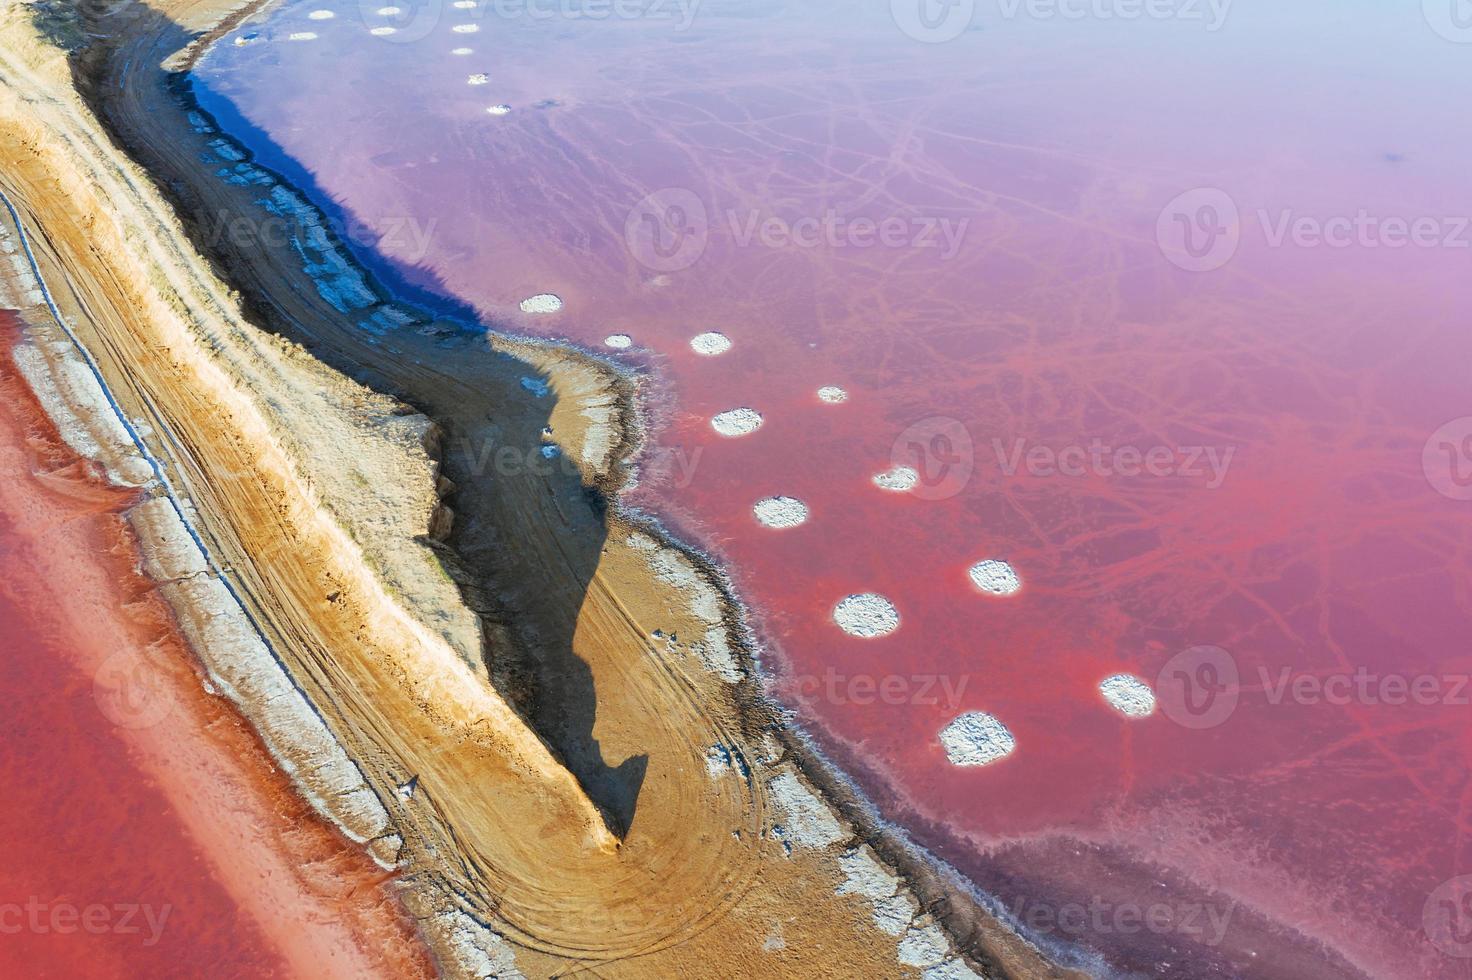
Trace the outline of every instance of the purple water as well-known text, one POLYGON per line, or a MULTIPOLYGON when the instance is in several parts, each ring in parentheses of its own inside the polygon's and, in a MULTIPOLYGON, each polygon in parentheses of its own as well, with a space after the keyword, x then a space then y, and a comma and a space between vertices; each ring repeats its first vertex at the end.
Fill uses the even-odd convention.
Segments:
POLYGON ((587 6, 406 4, 402 17, 340 0, 288 3, 224 41, 198 69, 199 101, 266 164, 313 190, 391 287, 515 330, 558 336, 620 357, 654 375, 655 451, 628 503, 653 510, 727 563, 766 644, 773 689, 889 815, 999 901, 1035 939, 1098 970, 1165 976, 1472 976, 1472 859, 1463 848, 1469 801, 1468 572, 1472 502, 1472 228, 1462 101, 1472 76, 1472 36, 1435 3, 1164 4, 980 4, 963 32, 942 6, 818 3, 587 6), (952 766, 937 733, 964 711, 990 712, 1016 736, 1016 752, 986 767, 952 766), (894 601, 902 625, 879 640, 845 636, 829 616, 838 599, 871 590, 894 601), (1121 671, 1148 681, 1160 702, 1150 718, 1126 719, 1100 697, 1098 682, 1121 671), (774 532, 752 519, 752 504, 775 493, 801 497, 811 510, 805 526, 774 532), (1010 561, 1025 587, 1006 598, 978 591, 966 570, 986 557, 1010 561), (742 405, 763 413, 762 429, 738 440, 716 435, 709 418, 742 405), (870 479, 900 462, 920 471, 916 489, 887 494, 870 479), (731 338, 729 353, 703 358, 688 340, 711 329, 731 338), (561 313, 529 317, 517 303, 544 291, 563 298, 561 313), (821 402, 821 385, 845 388, 844 404, 821 402), (626 354, 602 348, 617 333, 635 342, 626 354))

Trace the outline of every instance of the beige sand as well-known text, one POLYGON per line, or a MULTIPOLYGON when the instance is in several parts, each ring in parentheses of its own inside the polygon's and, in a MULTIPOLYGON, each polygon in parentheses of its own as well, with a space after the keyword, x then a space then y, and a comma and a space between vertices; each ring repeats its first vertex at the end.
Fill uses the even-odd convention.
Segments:
MULTIPOLYGON (((186 66, 203 39, 244 15, 221 0, 153 0, 121 7, 101 24, 49 24, 62 41, 100 34, 72 63, 115 138, 169 184, 174 206, 114 144, 76 94, 65 57, 38 39, 23 9, 0 13, 0 185, 20 207, 46 281, 128 417, 147 420, 147 450, 160 461, 217 569, 204 568, 163 509, 135 523, 201 657, 266 737, 309 799, 399 870, 405 895, 446 975, 554 976, 585 967, 602 976, 1061 976, 873 822, 761 701, 743 645, 740 613, 711 569, 603 509, 637 447, 637 382, 570 350, 491 336, 457 358, 440 357, 432 323, 380 343, 318 294, 290 249, 224 242, 205 260, 174 213, 258 217, 250 190, 218 181, 197 162, 217 132, 196 130, 168 87, 163 65, 186 66), (352 772, 322 743, 279 679, 297 687, 352 772), (548 428, 572 466, 534 466, 548 428), (425 415, 335 373, 331 363, 415 403, 425 415), (276 680, 260 651, 266 642, 279 660, 276 680), (215 277, 225 269, 239 296, 215 277), (413 795, 395 790, 417 776, 413 795)), ((54 379, 75 373, 59 331, 38 325, 34 339, 54 379)), ((88 416, 83 400, 62 398, 73 417, 88 416)), ((90 407, 97 434, 112 426, 90 407)))

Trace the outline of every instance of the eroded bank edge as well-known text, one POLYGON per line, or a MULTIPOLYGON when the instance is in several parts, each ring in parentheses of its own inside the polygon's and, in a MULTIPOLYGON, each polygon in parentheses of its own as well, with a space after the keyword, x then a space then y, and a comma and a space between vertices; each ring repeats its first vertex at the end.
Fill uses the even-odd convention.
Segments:
MULTIPOLYGON (((856 785, 821 754, 809 737, 767 696, 758 679, 758 645, 729 580, 712 558, 681 542, 650 516, 624 510, 618 498, 644 445, 644 425, 638 389, 643 379, 573 345, 497 331, 492 332, 510 347, 525 345, 554 351, 601 375, 619 396, 619 409, 612 423, 618 436, 606 457, 608 467, 592 464, 590 476, 611 502, 619 523, 631 530, 648 534, 693 562, 710 587, 719 591, 731 637, 740 703, 750 731, 774 731, 793 764, 828 803, 855 831, 851 839, 867 845, 910 885, 925 908, 937 914, 952 944, 980 968, 1013 975, 1012 955, 992 949, 998 936, 977 925, 984 919, 1003 931, 991 906, 960 875, 917 847, 901 829, 886 824, 856 785)), ((189 43, 167 65, 180 81, 212 44, 242 22, 265 11, 276 0, 257 0, 238 6, 189 43)), ((340 256, 359 273, 379 303, 413 307, 395 300, 339 241, 340 256)), ((183 83, 171 87, 180 104, 182 124, 192 112, 209 119, 183 83)), ((248 149, 222 133, 245 164, 270 172, 253 161, 248 149)), ((272 173, 274 182, 311 207, 287 181, 272 173)), ((195 234, 199 231, 186 216, 183 223, 195 234)), ((425 321, 445 319, 420 311, 425 321)))

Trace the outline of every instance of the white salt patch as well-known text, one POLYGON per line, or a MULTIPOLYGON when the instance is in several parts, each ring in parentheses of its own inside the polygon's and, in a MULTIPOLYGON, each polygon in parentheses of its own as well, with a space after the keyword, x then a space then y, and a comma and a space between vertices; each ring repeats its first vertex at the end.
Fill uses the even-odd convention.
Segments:
POLYGON ((396 16, 402 13, 402 9, 396 6, 385 6, 377 9, 377 14, 381 16, 396 16))
POLYGON ((478 25, 472 24, 459 24, 453 26, 452 30, 457 33, 465 34, 476 33, 479 29, 478 25))
POLYGON ((848 397, 848 393, 843 388, 835 386, 825 386, 818 389, 817 394, 820 400, 827 403, 836 404, 846 401, 848 397))
POLYGON ((886 934, 897 937, 904 935, 918 910, 918 903, 901 888, 901 883, 895 875, 878 862, 869 848, 861 847, 846 853, 838 860, 846 880, 835 890, 838 895, 856 894, 870 901, 874 924, 886 934))
POLYGON ((607 336, 603 342, 604 345, 612 349, 621 350, 629 349, 633 344, 632 338, 627 335, 621 334, 607 336))
POLYGON ((781 529, 796 527, 808 521, 809 511, 807 507, 800 499, 788 496, 775 496, 762 499, 754 505, 753 511, 758 522, 767 527, 781 529))
POLYGON ((920 929, 910 929, 899 944, 898 955, 899 962, 905 965, 921 968, 939 966, 949 952, 948 943, 938 926, 932 924, 920 929))
POLYGON ((472 53, 472 49, 467 47, 460 47, 452 50, 450 54, 458 56, 466 56, 472 53))
POLYGON ((535 295, 521 301, 520 308, 522 312, 530 314, 549 314, 561 310, 563 306, 562 300, 554 294, 546 293, 535 295))
POLYGON ((647 552, 652 552, 657 550, 659 546, 657 541, 649 535, 640 531, 635 531, 630 534, 627 539, 628 545, 637 550, 647 552))
POLYGON ((1156 700, 1153 692, 1147 683, 1138 677, 1128 674, 1115 674, 1100 682, 1099 690, 1107 702, 1118 711, 1128 717, 1141 718, 1150 716, 1155 710, 1156 700))
POLYGON ((471 85, 484 85, 488 83, 489 79, 487 73, 475 73, 468 76, 467 82, 471 85))
POLYGON ((323 21, 332 19, 336 16, 333 11, 322 9, 311 11, 308 16, 310 20, 323 21))
POLYGON ((843 841, 846 835, 842 827, 829 809, 800 782, 794 773, 787 771, 776 776, 768 784, 772 799, 784 813, 786 835, 796 846, 819 848, 843 841))
POLYGON ((511 106, 506 104, 497 104, 487 108, 487 113, 496 116, 502 116, 511 112, 511 106))
POLYGON ((716 356, 726 352, 731 348, 731 341, 724 335, 718 332, 707 332, 696 336, 690 342, 690 346, 695 352, 704 356, 716 356))
POLYGON ((925 969, 922 975, 922 980, 986 980, 986 978, 971 969, 962 961, 958 959, 951 959, 939 965, 925 969))
POLYGON ((1010 595, 1020 591, 1021 583, 1016 571, 1006 562, 996 559, 987 559, 973 565, 969 571, 970 578, 977 587, 986 592, 997 595, 1010 595))
POLYGON ((752 408, 741 407, 720 413, 713 417, 711 421, 712 426, 721 436, 736 437, 747 435, 754 432, 761 427, 763 420, 762 416, 752 408))
POLYGON ((871 479, 875 485, 887 491, 894 492, 904 492, 912 489, 919 483, 919 472, 913 468, 906 466, 896 466, 890 470, 876 475, 871 479))
POLYGON ((309 41, 317 39, 318 35, 313 32, 295 32, 288 35, 288 40, 293 41, 309 41))
POLYGON ((476 0, 455 0, 452 6, 457 9, 473 9, 476 5, 476 0))
POLYGON ((842 630, 851 635, 866 638, 875 638, 891 634, 899 627, 900 617, 894 605, 883 596, 873 593, 849 595, 836 605, 833 611, 833 619, 842 630))
POLYGON ((990 764, 1011 754, 1016 746, 1014 735, 992 715, 982 712, 969 712, 956 718, 938 736, 950 762, 957 766, 980 766, 990 764))
POLYGON ((397 33, 397 29, 390 26, 381 26, 370 29, 370 34, 376 36, 388 36, 397 33))

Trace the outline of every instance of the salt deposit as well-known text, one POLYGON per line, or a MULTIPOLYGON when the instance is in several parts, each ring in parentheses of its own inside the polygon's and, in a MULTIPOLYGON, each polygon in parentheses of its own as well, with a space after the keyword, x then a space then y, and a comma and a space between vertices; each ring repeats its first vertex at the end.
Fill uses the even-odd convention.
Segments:
POLYGON ((308 14, 309 19, 319 21, 323 21, 333 19, 335 15, 334 11, 323 9, 319 9, 313 11, 308 14))
POLYGON ((716 356, 726 352, 731 348, 731 341, 724 335, 718 332, 707 332, 696 336, 690 342, 690 346, 695 352, 704 356, 716 356))
POLYGON ((1102 695, 1109 704, 1123 715, 1133 718, 1149 717, 1155 710, 1156 700, 1153 691, 1145 681, 1133 675, 1121 673, 1113 675, 1103 680, 1098 686, 1102 695))
POLYGON ((472 53, 472 49, 467 47, 460 47, 452 49, 451 54, 458 56, 466 56, 472 53))
POLYGON ((309 41, 317 39, 318 35, 313 32, 307 31, 305 32, 294 32, 288 35, 288 40, 293 41, 309 41))
POLYGON ((842 841, 847 835, 830 810, 791 771, 783 771, 767 783, 771 799, 785 816, 785 835, 795 846, 810 848, 822 848, 842 841))
POLYGON ((763 419, 760 413, 750 408, 742 407, 719 413, 711 419, 712 426, 721 436, 736 437, 747 435, 754 432, 762 426, 763 419))
POLYGON ((453 26, 452 30, 457 33, 466 34, 478 32, 479 28, 476 24, 458 24, 453 26))
POLYGON ((782 529, 796 527, 806 522, 809 515, 808 507, 799 499, 788 496, 775 496, 762 499, 754 505, 753 511, 758 522, 769 528, 782 529))
POLYGON ((497 116, 503 116, 511 112, 511 106, 506 104, 497 104, 487 108, 487 113, 497 116))
POLYGON ((1005 561, 994 559, 986 559, 972 566, 969 571, 970 578, 979 589, 995 595, 1012 595, 1021 589, 1021 582, 1015 570, 1005 561))
POLYGON ((377 36, 388 36, 397 33, 397 29, 389 26, 381 26, 370 29, 370 34, 377 36))
POLYGON ((826 403, 833 404, 841 403, 847 400, 848 394, 843 388, 835 386, 825 386, 818 389, 817 394, 820 400, 826 403))
POLYGON ((474 86, 487 84, 489 80, 487 73, 475 73, 468 76, 467 83, 474 86))
POLYGON ((563 302, 556 294, 545 293, 535 295, 523 300, 519 305, 522 312, 530 314, 549 314, 562 310, 563 302))
POLYGON ((939 738, 950 762, 957 766, 984 766, 1008 756, 1016 749, 1015 737, 1000 721, 990 714, 978 711, 962 714, 950 723, 940 734, 939 738))
POLYGON ((887 598, 874 593, 848 595, 836 605, 833 611, 833 619, 842 630, 851 635, 864 638, 875 638, 891 634, 900 626, 900 618, 896 608, 887 598))
POLYGON ((615 334, 606 337, 603 343, 609 348, 617 350, 625 350, 630 348, 633 344, 632 338, 624 334, 615 334))
POLYGON ((919 472, 913 468, 906 466, 896 466, 887 471, 876 475, 871 479, 875 485, 887 491, 894 492, 904 492, 912 489, 919 483, 919 472))

